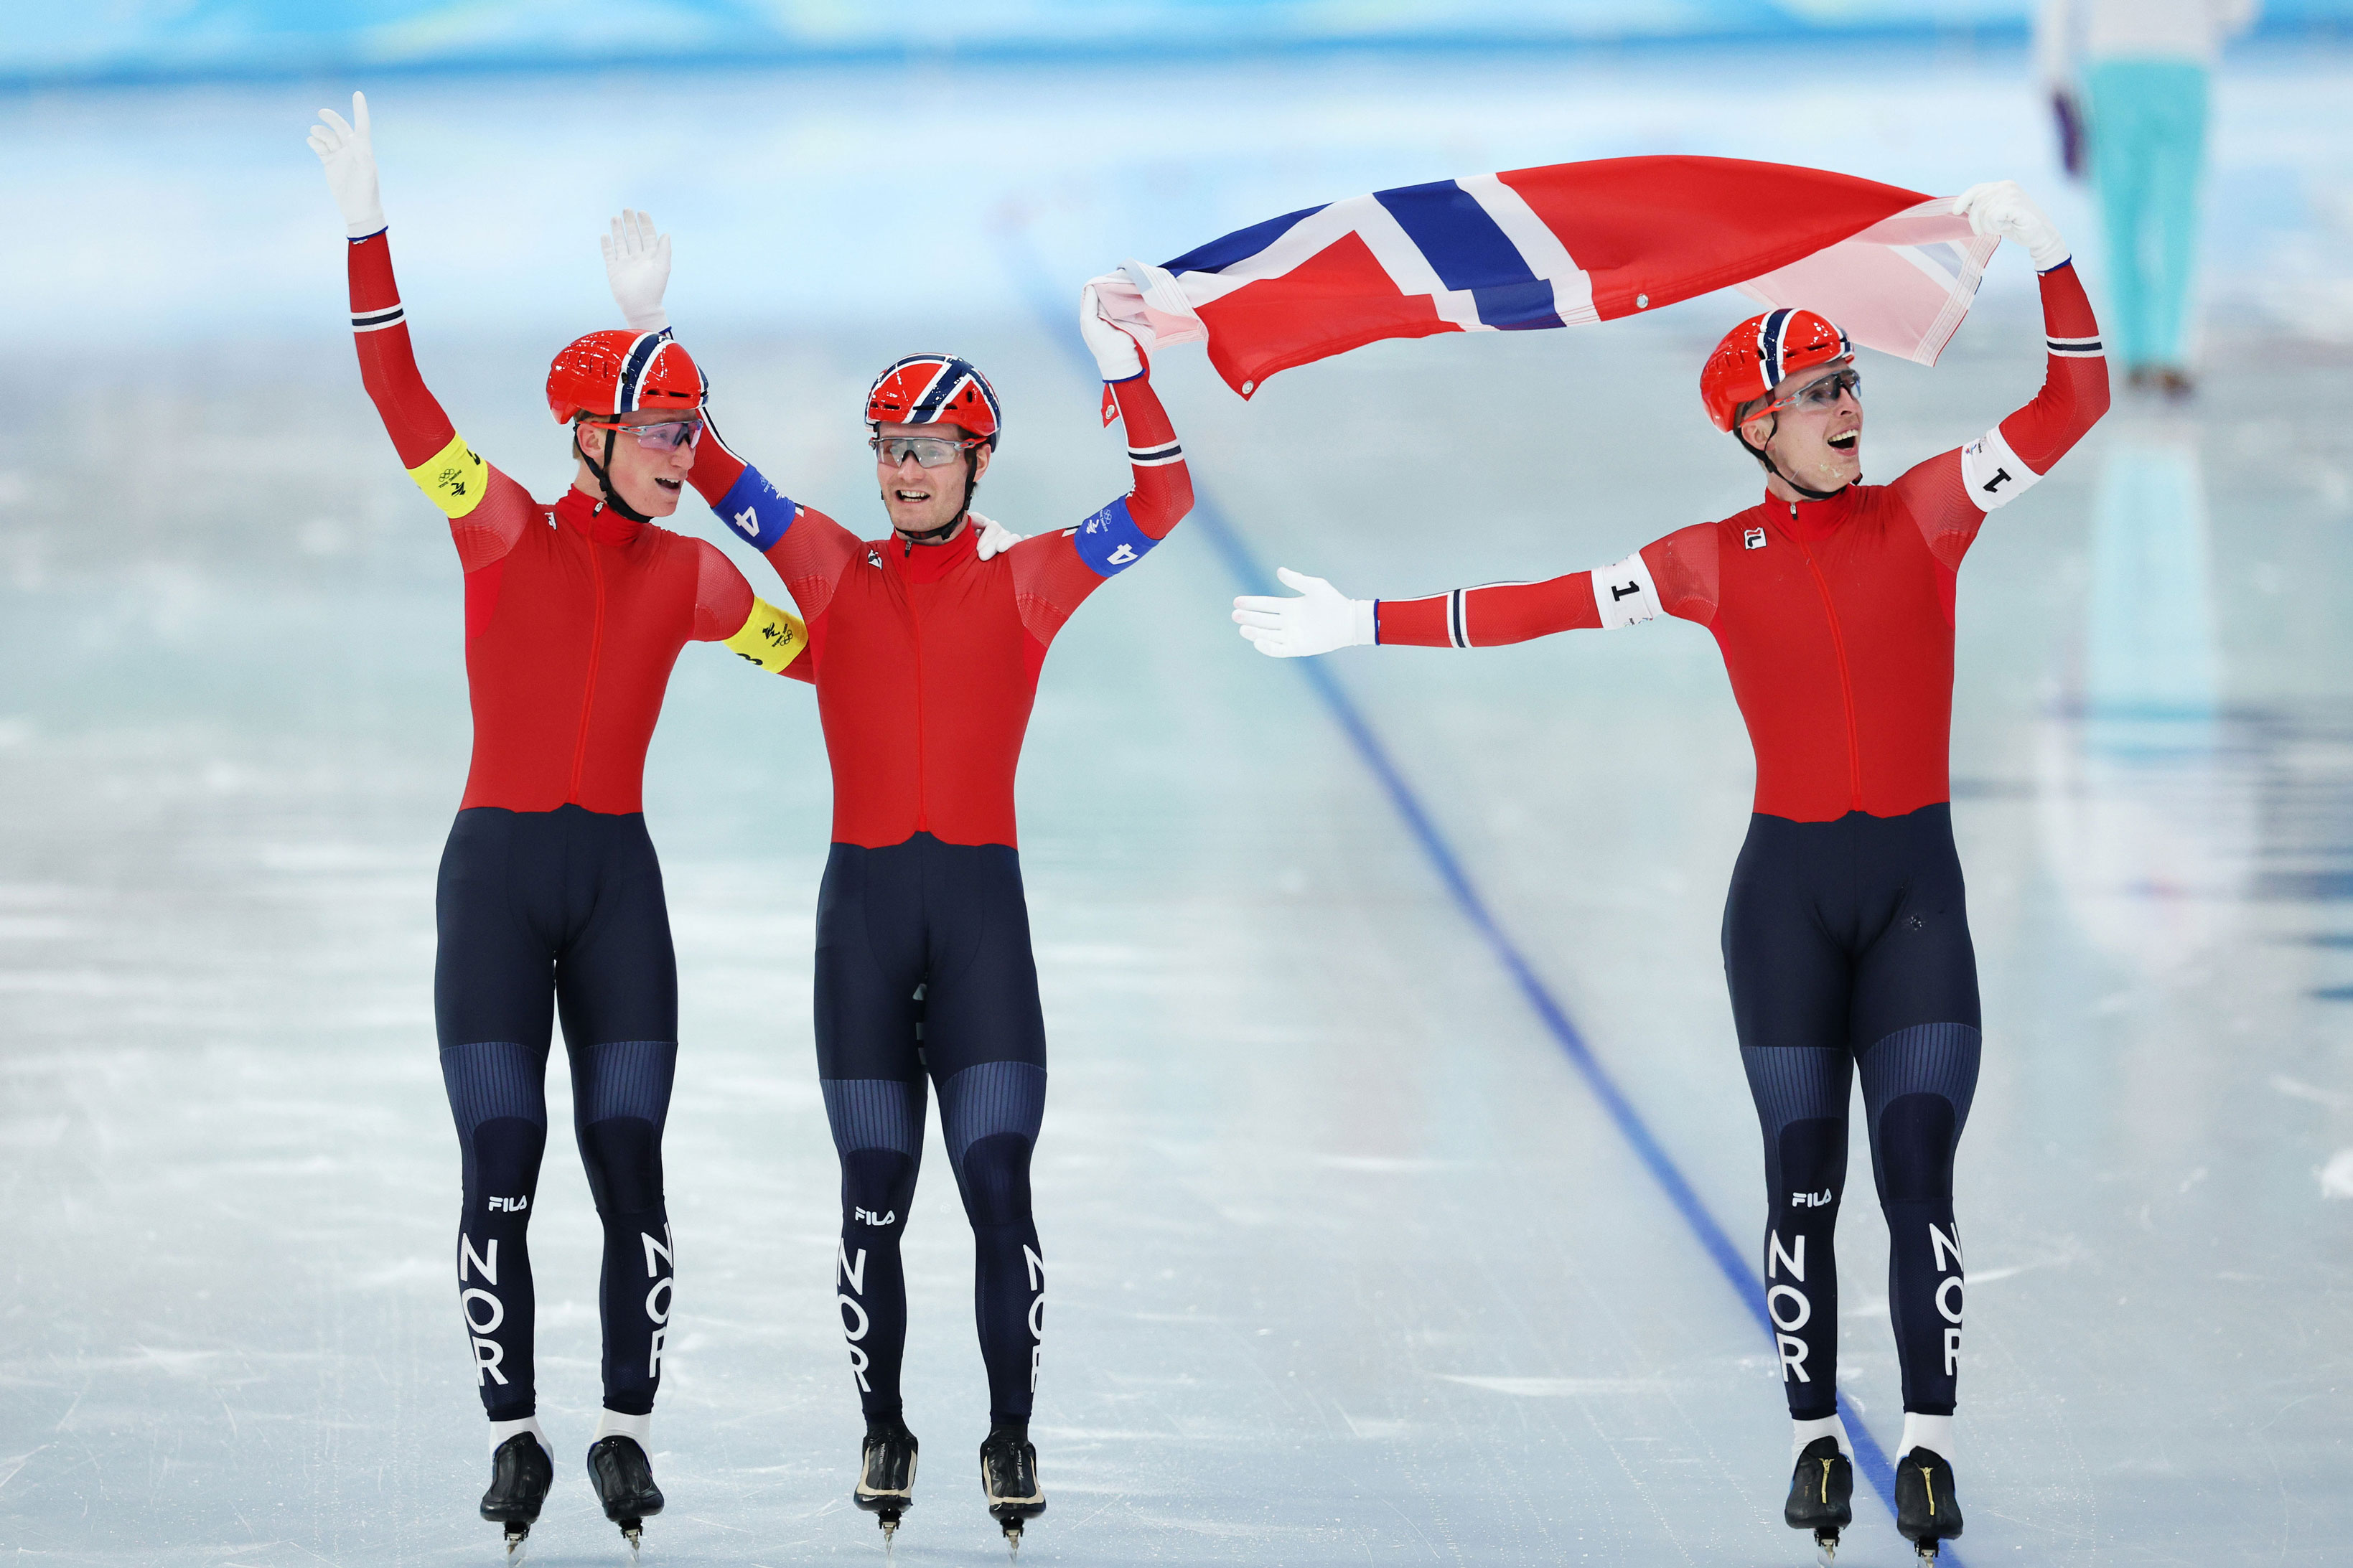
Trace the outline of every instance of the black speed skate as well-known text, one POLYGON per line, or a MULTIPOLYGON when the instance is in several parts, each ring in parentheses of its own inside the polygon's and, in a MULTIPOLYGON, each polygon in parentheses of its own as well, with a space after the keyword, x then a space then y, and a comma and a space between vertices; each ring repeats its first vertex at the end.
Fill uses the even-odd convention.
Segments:
POLYGON ((1783 1517, 1791 1529, 1812 1530, 1820 1568, 1829 1568, 1838 1546, 1841 1531, 1852 1523, 1852 1468, 1834 1436, 1821 1436, 1808 1444, 1798 1458, 1783 1517))
POLYGON ((1036 1450, 1020 1427, 994 1427, 979 1450, 982 1479, 989 1513, 1001 1526, 1011 1554, 1017 1557, 1025 1521, 1044 1513, 1047 1505, 1037 1478, 1036 1450))
POLYGON ((853 1497, 857 1508, 876 1514, 888 1553, 904 1512, 913 1506, 912 1489, 916 1474, 919 1443, 901 1418, 895 1417, 871 1422, 862 1444, 860 1472, 853 1497))
POLYGON ((666 1504, 662 1494, 654 1482, 648 1456, 635 1438, 615 1434, 597 1440, 587 1452, 587 1470, 607 1517, 618 1527, 635 1562, 641 1542, 643 1519, 660 1513, 666 1504))
POLYGON ((1895 1495, 1898 1530, 1904 1538, 1914 1542, 1920 1560, 1933 1563, 1937 1558, 1939 1542, 1963 1534, 1964 1521, 1957 1504, 1953 1470, 1947 1459, 1925 1447, 1914 1447, 1896 1465, 1895 1495))
POLYGON ((505 1526, 504 1541, 510 1561, 520 1560, 532 1525, 539 1517, 553 1482, 553 1460, 531 1432, 520 1432, 501 1444, 492 1456, 493 1478, 480 1504, 480 1518, 505 1526))

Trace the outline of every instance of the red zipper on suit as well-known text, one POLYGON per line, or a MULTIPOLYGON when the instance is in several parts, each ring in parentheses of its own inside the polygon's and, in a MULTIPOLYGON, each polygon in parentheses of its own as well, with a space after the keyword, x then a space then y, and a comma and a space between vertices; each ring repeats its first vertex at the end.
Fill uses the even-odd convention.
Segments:
POLYGON ((902 541, 901 581, 906 599, 914 661, 918 799, 916 832, 928 831, 927 747, 926 742, 925 686, 921 615, 917 609, 911 574, 906 568, 914 546, 912 542, 902 541))
POLYGON ((581 718, 567 799, 581 805, 582 783, 588 746, 593 700, 601 659, 601 649, 606 619, 607 593, 598 544, 592 539, 584 537, 594 584, 594 610, 591 645, 582 701, 581 718))
POLYGON ((1850 763, 1851 810, 1861 811, 1863 804, 1860 763, 1859 728, 1852 689, 1851 668, 1834 602, 1826 580, 1810 549, 1796 531, 1797 508, 1790 504, 1790 540, 1797 545, 1808 565, 1822 602, 1837 662, 1846 726, 1850 763))

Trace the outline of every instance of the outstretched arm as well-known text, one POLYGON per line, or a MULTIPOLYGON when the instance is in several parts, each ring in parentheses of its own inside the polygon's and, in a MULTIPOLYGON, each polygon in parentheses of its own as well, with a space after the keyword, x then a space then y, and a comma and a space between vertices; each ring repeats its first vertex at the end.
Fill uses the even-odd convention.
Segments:
POLYGON ((861 545, 855 536, 826 514, 790 500, 726 444, 714 425, 707 422, 689 479, 720 519, 768 559, 803 615, 812 620, 825 613, 841 574, 857 557, 861 545))
MULTIPOLYGON (((804 615, 813 619, 824 612, 839 574, 856 553, 856 538, 823 514, 797 505, 725 444, 705 409, 706 426, 689 479, 724 523, 768 557, 804 615)), ((671 265, 670 237, 659 234, 647 213, 625 209, 600 240, 611 290, 630 328, 641 331, 665 331, 670 323, 662 301, 671 265)), ((807 667, 787 664, 786 672, 807 679, 807 667)))
POLYGON ((1243 637, 1271 657, 1303 657, 1367 644, 1459 647, 1502 646, 1573 629, 1617 629, 1666 614, 1706 624, 1715 613, 1717 571, 1715 525, 1704 523, 1679 531, 1609 566, 1532 583, 1491 584, 1410 599, 1349 600, 1324 580, 1281 568, 1276 574, 1297 596, 1238 596, 1232 616, 1243 637))
MULTIPOLYGON (((503 559, 536 508, 525 490, 483 461, 456 430, 418 372, 389 255, 387 231, 378 193, 369 115, 364 95, 353 93, 352 122, 323 110, 308 140, 325 169, 332 193, 346 220, 352 323, 363 381, 405 468, 422 490, 448 517, 462 565, 471 574, 503 559)), ((470 636, 480 629, 476 621, 470 577, 470 636)))
MULTIPOLYGON (((812 678, 807 664, 798 658, 808 645, 807 629, 799 617, 756 596, 733 561, 708 542, 696 541, 697 581, 691 639, 719 642, 742 658, 769 671, 807 681, 812 678)), ((670 237, 659 234, 649 215, 625 208, 600 240, 611 289, 629 329, 641 333, 667 331, 670 323, 662 302, 672 258, 670 237)))
POLYGON ((1076 527, 1024 541, 1010 551, 1018 602, 1025 626, 1041 647, 1050 644, 1072 612, 1102 584, 1141 560, 1189 513, 1194 500, 1188 468, 1168 417, 1150 384, 1148 367, 1133 337, 1101 319, 1092 284, 1081 292, 1081 331, 1104 380, 1104 423, 1124 422, 1132 476, 1132 488, 1076 527))
POLYGON ((1957 569, 1987 515, 2037 484, 2107 411, 2110 401, 2107 370, 2095 317, 2058 231, 2013 182, 1974 185, 1957 201, 1978 232, 2015 239, 2028 247, 2038 270, 2046 336, 2046 378, 2036 397, 1969 445, 1916 464, 1891 487, 1916 521, 1930 549, 1946 566, 1957 569))

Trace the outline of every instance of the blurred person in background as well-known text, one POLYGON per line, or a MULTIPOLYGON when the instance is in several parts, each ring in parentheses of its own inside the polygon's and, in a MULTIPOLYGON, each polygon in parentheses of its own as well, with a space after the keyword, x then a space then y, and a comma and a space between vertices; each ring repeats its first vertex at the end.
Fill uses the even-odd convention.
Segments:
POLYGON ((2224 40, 2253 24, 2261 0, 2044 0, 2036 26, 2035 58, 2057 110, 2068 173, 2080 175, 2088 163, 2106 226, 2108 304, 2101 318, 2113 353, 2126 370, 2129 386, 2184 397, 2193 389, 2183 350, 2197 241, 2199 189, 2205 162, 2211 75, 2224 40))

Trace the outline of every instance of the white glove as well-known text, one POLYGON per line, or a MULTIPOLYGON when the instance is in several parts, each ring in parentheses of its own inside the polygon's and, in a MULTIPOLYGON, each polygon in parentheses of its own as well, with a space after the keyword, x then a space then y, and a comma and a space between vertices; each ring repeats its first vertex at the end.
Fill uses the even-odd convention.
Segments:
POLYGON ((1108 322, 1102 316, 1095 287, 1091 283, 1082 288, 1080 303, 1080 329, 1082 339, 1097 363, 1102 377, 1105 382, 1124 381, 1141 374, 1145 368, 1136 341, 1125 331, 1108 322))
POLYGON ((1973 184, 1954 200, 1956 212, 1968 217, 1974 234, 2009 238, 2026 246, 2037 271, 2047 271, 2070 259, 2070 250, 2053 225, 2014 180, 1973 184))
POLYGON ((996 521, 976 511, 967 512, 970 521, 980 530, 976 552, 979 560, 986 561, 1020 542, 1026 536, 1016 533, 996 521))
POLYGON ((1375 640, 1374 601, 1347 599, 1326 580, 1278 567, 1277 576, 1282 584, 1298 591, 1300 597, 1237 596, 1232 619, 1240 626, 1240 635, 1270 657, 1287 658, 1323 654, 1343 647, 1372 644, 1375 640))
POLYGON ((643 333, 665 330, 670 324, 662 302, 671 264, 670 237, 657 233, 649 214, 624 208, 620 216, 612 220, 608 236, 599 237, 611 291, 630 329, 643 333))
POLYGON ((345 220, 348 237, 360 239, 387 227, 380 199, 376 164, 373 152, 368 109, 363 93, 353 93, 353 121, 348 123, 332 110, 320 110, 320 123, 311 127, 307 142, 322 161, 336 204, 345 220))

